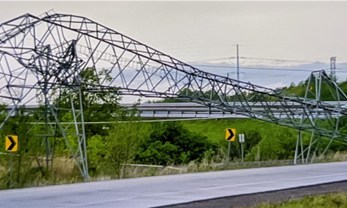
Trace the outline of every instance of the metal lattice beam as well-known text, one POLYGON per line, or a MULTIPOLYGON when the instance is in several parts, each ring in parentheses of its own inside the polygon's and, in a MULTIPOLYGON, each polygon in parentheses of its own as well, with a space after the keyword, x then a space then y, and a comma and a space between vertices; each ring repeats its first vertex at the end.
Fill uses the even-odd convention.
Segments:
MULTIPOLYGON (((64 89, 75 91, 82 85, 89 86, 85 89, 90 93, 102 91, 116 92, 123 95, 135 95, 166 98, 175 97, 187 98, 192 101, 229 112, 235 113, 304 131, 313 132, 317 135, 336 138, 346 141, 346 136, 341 133, 336 125, 336 118, 346 114, 341 104, 330 108, 320 99, 310 99, 309 95, 304 98, 293 96, 289 97, 282 93, 272 89, 205 72, 102 25, 87 18, 79 16, 53 13, 42 17, 27 14, 1 24, 0 29, 0 99, 6 104, 12 104, 13 112, 20 106, 35 102, 37 98, 41 98, 47 108, 46 122, 56 122, 56 126, 68 142, 66 129, 62 126, 56 114, 59 109, 53 103, 56 93, 64 89), (98 80, 97 84, 84 83, 80 76, 82 71, 88 69, 95 69, 98 80), (281 104, 283 114, 279 115, 271 108, 270 102, 277 102, 281 104), (254 106, 262 105, 263 111, 255 110, 254 106), (326 120, 330 125, 320 125, 320 120, 326 120), (236 107, 235 102, 242 103, 236 107), (101 71, 106 73, 97 73, 101 71)), ((75 125, 78 147, 75 156, 81 163, 80 169, 84 177, 88 178, 88 171, 85 142, 83 111, 82 102, 77 106, 72 102, 73 122, 83 125, 75 125)), ((334 87, 338 100, 345 101, 347 97, 334 81, 329 79, 324 72, 320 72, 320 78, 334 87)), ((9 117, 0 122, 0 130, 9 117)))

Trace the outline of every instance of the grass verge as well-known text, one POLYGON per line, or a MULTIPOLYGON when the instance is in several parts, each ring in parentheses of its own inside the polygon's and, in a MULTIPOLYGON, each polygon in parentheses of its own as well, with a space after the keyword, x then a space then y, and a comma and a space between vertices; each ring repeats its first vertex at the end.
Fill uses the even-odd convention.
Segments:
POLYGON ((320 208, 346 208, 347 206, 347 193, 345 192, 343 193, 328 194, 313 196, 307 196, 301 199, 292 200, 290 201, 277 204, 261 204, 256 208, 305 208, 309 207, 320 208))

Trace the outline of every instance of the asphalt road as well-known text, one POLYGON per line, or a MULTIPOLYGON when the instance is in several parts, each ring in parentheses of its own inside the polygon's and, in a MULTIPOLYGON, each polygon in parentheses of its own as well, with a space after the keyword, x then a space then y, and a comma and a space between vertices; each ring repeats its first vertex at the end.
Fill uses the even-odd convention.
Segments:
POLYGON ((76 184, 51 186, 21 189, 0 191, 0 207, 13 208, 44 208, 53 207, 57 208, 80 207, 107 208, 113 207, 130 208, 153 207, 227 196, 231 196, 254 193, 278 190, 326 183, 338 181, 347 180, 347 162, 290 166, 249 169, 177 175, 139 178, 76 184))

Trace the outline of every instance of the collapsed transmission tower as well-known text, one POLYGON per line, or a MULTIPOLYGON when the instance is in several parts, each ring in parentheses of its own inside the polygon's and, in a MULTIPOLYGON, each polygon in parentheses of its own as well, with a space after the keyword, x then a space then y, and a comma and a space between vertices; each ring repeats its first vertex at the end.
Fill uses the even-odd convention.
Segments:
POLYGON ((98 84, 89 84, 83 89, 89 93, 105 91, 122 95, 133 95, 164 98, 180 97, 228 112, 239 114, 296 129, 300 132, 311 132, 314 136, 308 148, 304 149, 301 136, 298 137, 296 159, 308 157, 315 142, 315 136, 328 137, 331 141, 336 140, 346 141, 346 136, 339 131, 338 118, 347 114, 341 104, 332 106, 319 96, 312 96, 311 94, 319 95, 320 90, 319 86, 326 82, 338 101, 347 101, 346 96, 336 83, 327 76, 324 71, 315 72, 312 76, 316 78, 316 83, 312 85, 308 83, 306 97, 286 96, 281 92, 268 88, 205 72, 172 57, 87 18, 75 15, 54 13, 39 17, 27 14, 0 24, 0 98, 3 103, 11 107, 10 111, 5 119, 0 121, 0 130, 20 106, 40 102, 44 107, 44 113, 40 119, 46 124, 44 138, 47 150, 47 158, 51 155, 50 150, 50 138, 58 135, 64 138, 73 155, 84 178, 88 179, 88 170, 85 129, 83 112, 82 93, 82 85, 86 84, 80 76, 84 69, 92 69, 98 72, 102 70, 107 73, 95 73, 98 78, 98 84), (55 101, 59 98, 59 94, 63 90, 68 93, 63 95, 77 97, 78 102, 71 101, 69 110, 72 114, 71 119, 74 128, 74 132, 62 124, 59 114, 61 110, 55 101), (269 102, 278 102, 281 107, 281 112, 274 111, 269 102), (262 106, 263 110, 253 108, 254 104, 262 106), (320 120, 327 120, 328 124, 321 124, 320 120), (71 137, 75 140, 77 145, 71 144, 71 137), (235 105, 236 101, 242 105, 235 105), (318 88, 311 89, 313 85, 318 88))

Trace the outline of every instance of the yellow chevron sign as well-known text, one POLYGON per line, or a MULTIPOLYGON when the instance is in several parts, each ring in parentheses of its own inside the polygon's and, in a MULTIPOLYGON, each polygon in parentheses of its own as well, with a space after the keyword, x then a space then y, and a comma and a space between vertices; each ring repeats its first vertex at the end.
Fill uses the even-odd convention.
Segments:
POLYGON ((236 129, 231 128, 227 128, 225 134, 225 138, 226 140, 231 142, 234 141, 235 141, 236 135, 236 129))
POLYGON ((7 135, 5 138, 5 150, 9 152, 17 152, 18 150, 18 136, 16 135, 7 135))

